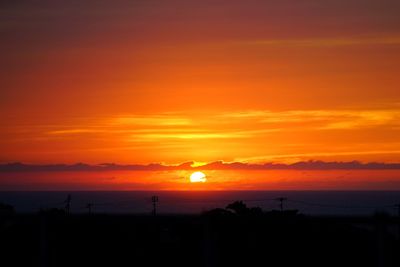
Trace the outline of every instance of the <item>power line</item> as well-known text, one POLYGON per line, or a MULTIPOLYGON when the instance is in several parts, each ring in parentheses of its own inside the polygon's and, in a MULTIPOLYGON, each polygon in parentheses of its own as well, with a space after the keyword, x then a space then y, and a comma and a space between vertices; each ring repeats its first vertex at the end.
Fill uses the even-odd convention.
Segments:
MULTIPOLYGON (((225 203, 231 203, 239 200, 245 202, 270 203, 274 201, 280 201, 279 207, 282 212, 284 209, 284 202, 317 207, 341 209, 368 209, 391 208, 396 208, 400 217, 400 204, 378 205, 374 206, 368 205, 343 205, 324 203, 288 198, 285 197, 273 198, 233 199, 188 199, 183 198, 167 200, 160 204, 157 196, 151 196, 152 214, 156 214, 158 204, 165 207, 172 206, 183 206, 195 204, 206 204, 225 205, 225 203)), ((120 201, 102 202, 98 203, 94 202, 89 202, 81 209, 87 209, 89 213, 92 213, 94 207, 107 206, 129 207, 131 206, 136 207, 145 205, 144 198, 132 198, 120 201)), ((53 205, 58 206, 64 204, 64 207, 66 214, 70 214, 71 206, 71 195, 69 194, 63 202, 53 203, 53 205)), ((51 204, 46 205, 50 206, 51 204)))
POLYGON ((372 206, 363 206, 357 205, 359 206, 353 205, 344 205, 328 204, 324 204, 312 202, 304 201, 300 200, 296 200, 288 199, 287 201, 289 202, 301 204, 310 206, 327 207, 332 208, 351 209, 375 209, 380 208, 391 207, 394 205, 390 205, 372 206))

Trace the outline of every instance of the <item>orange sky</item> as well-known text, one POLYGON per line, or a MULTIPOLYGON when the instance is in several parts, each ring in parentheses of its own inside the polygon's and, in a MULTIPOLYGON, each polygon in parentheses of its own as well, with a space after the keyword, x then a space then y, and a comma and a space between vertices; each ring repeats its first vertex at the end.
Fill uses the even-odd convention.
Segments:
POLYGON ((399 2, 394 0, 327 0, 297 1, 293 0, 271 1, 252 0, 210 1, 157 0, 141 1, 48 1, 38 3, 9 1, 1 4, 0 87, 0 162, 55 163, 85 162, 94 164, 103 162, 138 163, 163 162, 171 165, 189 161, 208 162, 216 160, 254 162, 294 162, 302 160, 400 162, 400 31, 399 2))

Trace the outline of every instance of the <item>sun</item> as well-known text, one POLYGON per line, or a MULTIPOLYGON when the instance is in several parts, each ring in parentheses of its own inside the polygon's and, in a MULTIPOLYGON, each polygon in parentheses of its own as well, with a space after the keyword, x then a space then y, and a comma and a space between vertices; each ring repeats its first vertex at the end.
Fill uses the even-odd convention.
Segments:
POLYGON ((192 173, 190 177, 190 182, 193 183, 204 182, 202 183, 206 182, 206 175, 202 172, 199 171, 192 173))

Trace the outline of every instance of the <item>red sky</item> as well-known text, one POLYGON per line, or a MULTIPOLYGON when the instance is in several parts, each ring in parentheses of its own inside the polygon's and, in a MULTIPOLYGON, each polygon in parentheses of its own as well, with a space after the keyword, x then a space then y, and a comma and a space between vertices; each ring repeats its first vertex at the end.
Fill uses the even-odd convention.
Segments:
MULTIPOLYGON (((323 0, 300 1, 292 0, 271 1, 251 0, 155 1, 23 1, 1 1, 0 81, 0 162, 23 162, 37 164, 86 162, 93 164, 105 162, 148 164, 154 162, 177 164, 188 161, 209 162, 220 160, 228 162, 280 162, 289 163, 306 160, 400 162, 400 15, 400 2, 396 0, 323 0)), ((251 182, 243 178, 241 186, 251 182)))
POLYGON ((0 173, 2 182, 1 189, 6 190, 21 190, 25 191, 36 190, 58 190, 62 191, 71 190, 103 190, 107 191, 118 190, 183 190, 187 191, 202 190, 320 190, 400 190, 400 170, 342 170, 320 171, 279 170, 258 171, 228 170, 208 170, 203 172, 207 175, 207 183, 189 183, 189 177, 192 172, 185 170, 177 171, 121 171, 99 172, 22 172, 0 173))

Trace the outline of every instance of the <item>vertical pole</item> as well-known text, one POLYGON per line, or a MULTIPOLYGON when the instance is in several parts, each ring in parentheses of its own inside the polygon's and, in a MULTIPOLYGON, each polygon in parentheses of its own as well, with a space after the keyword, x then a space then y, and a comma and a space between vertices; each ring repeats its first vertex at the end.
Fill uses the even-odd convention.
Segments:
POLYGON ((71 196, 70 193, 69 195, 68 193, 67 199, 65 201, 66 204, 65 207, 66 214, 69 215, 70 213, 71 196))
POLYGON ((152 199, 153 206, 153 210, 152 212, 153 216, 156 216, 156 203, 159 201, 158 196, 152 196, 151 201, 152 199))
POLYGON ((283 202, 287 200, 287 198, 282 197, 275 199, 278 200, 280 203, 280 209, 282 213, 283 211, 283 202))
POLYGON ((46 214, 42 213, 44 214, 40 214, 40 267, 48 267, 49 263, 48 253, 47 226, 47 221, 46 214))
POLYGON ((92 211, 93 203, 88 203, 86 207, 87 207, 89 215, 90 214, 92 214, 92 211))
POLYGON ((378 267, 382 267, 386 266, 385 253, 386 249, 385 248, 385 238, 384 238, 386 230, 386 223, 383 218, 378 218, 376 224, 377 244, 377 251, 378 267))

